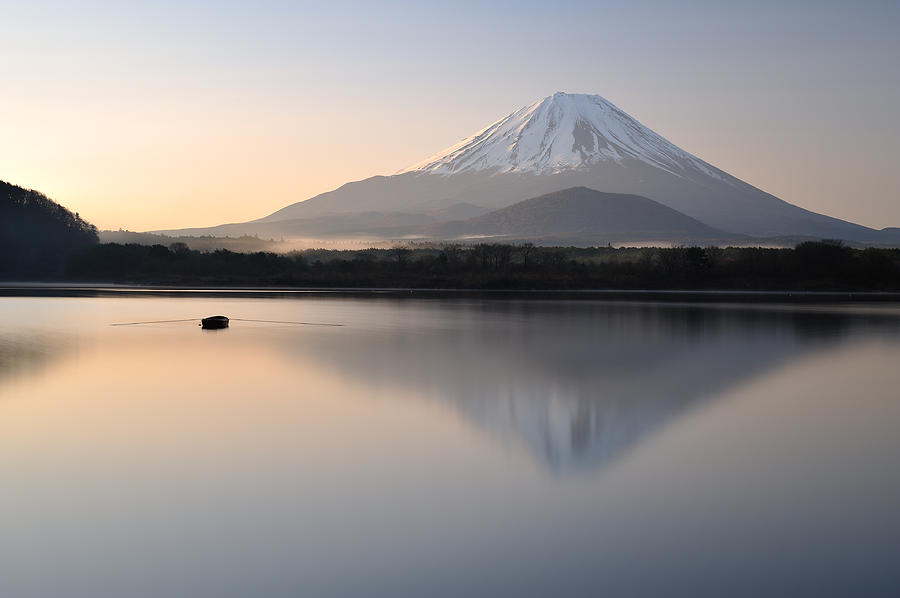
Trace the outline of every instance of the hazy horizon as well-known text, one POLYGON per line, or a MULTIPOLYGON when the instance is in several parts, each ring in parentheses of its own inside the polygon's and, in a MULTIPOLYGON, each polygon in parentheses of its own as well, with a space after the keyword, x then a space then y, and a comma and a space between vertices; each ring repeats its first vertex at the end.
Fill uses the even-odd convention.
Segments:
POLYGON ((558 91, 600 94, 683 149, 754 185, 800 207, 877 228, 900 225, 900 174, 894 166, 900 153, 900 121, 892 112, 900 100, 900 82, 896 74, 898 6, 884 1, 850 5, 828 2, 723 7, 713 2, 614 4, 571 2, 562 10, 535 3, 496 3, 488 7, 464 3, 451 12, 411 2, 373 7, 355 3, 220 3, 213 9, 201 3, 0 3, 0 16, 7 25, 0 49, 3 76, 0 97, 0 180, 41 191, 102 228, 141 230, 191 227, 250 220, 354 180, 393 173, 423 159, 522 106, 558 91))

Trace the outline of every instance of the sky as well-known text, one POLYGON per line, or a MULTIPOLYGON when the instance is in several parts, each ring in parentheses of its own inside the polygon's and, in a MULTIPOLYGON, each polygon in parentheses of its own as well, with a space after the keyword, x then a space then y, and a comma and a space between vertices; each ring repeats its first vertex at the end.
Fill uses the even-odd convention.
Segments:
POLYGON ((350 181, 398 171, 454 143, 520 107, 558 91, 600 94, 686 151, 782 199, 808 209, 875 227, 900 226, 900 4, 897 0, 845 2, 645 2, 343 2, 226 1, 30 2, 0 0, 0 180, 37 189, 104 229, 154 230, 252 220, 350 181))

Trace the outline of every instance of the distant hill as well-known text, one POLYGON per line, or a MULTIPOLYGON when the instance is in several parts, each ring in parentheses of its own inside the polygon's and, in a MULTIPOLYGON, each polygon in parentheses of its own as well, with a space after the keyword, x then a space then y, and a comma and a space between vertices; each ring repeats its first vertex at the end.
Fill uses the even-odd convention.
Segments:
POLYGON ((429 212, 430 215, 434 216, 437 220, 442 222, 446 221, 463 220, 483 215, 493 210, 467 202, 459 202, 429 212))
POLYGON ((98 243, 98 235, 95 227, 67 209, 38 192, 0 181, 0 278, 34 279, 61 274, 66 260, 75 252, 84 247, 98 243))
POLYGON ((508 207, 463 221, 444 223, 427 227, 425 234, 443 239, 483 238, 487 240, 518 239, 589 242, 604 244, 619 241, 709 241, 725 239, 734 239, 736 235, 723 232, 655 201, 637 195, 606 193, 583 187, 573 187, 519 202, 508 207))

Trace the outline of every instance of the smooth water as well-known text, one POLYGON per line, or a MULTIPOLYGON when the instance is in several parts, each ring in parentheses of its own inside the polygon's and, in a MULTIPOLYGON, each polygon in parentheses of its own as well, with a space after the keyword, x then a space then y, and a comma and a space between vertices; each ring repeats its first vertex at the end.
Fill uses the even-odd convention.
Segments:
POLYGON ((889 596, 900 594, 900 310, 896 305, 850 306, 691 305, 547 300, 358 298, 310 295, 163 297, 140 293, 109 293, 96 297, 3 297, 0 305, 0 595, 6 598, 381 596, 889 596), (227 331, 203 331, 193 322, 116 326, 111 323, 189 318, 218 314, 247 319, 339 323, 336 327, 234 321, 227 331))

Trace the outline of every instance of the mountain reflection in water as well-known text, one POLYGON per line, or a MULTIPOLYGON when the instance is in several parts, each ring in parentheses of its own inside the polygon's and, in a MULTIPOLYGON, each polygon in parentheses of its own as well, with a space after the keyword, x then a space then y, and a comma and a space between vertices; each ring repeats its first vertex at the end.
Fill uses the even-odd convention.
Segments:
POLYGON ((299 359, 312 360, 365 387, 381 386, 449 404, 478 426, 505 441, 523 444, 542 465, 558 473, 599 468, 686 410, 698 407, 745 381, 811 353, 826 350, 842 342, 873 336, 900 340, 900 320, 895 312, 852 313, 814 308, 783 308, 580 302, 490 301, 443 305, 441 321, 429 321, 416 302, 391 306, 399 312, 411 311, 408 318, 391 314, 408 326, 354 330, 352 343, 338 335, 319 340, 314 347, 292 338, 299 359))

